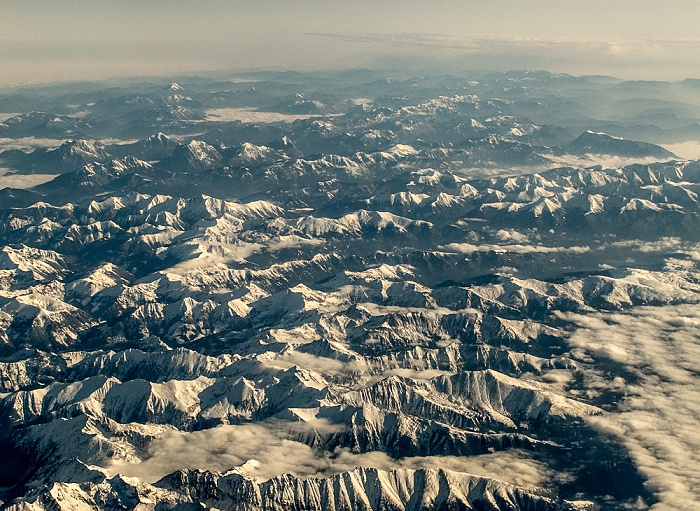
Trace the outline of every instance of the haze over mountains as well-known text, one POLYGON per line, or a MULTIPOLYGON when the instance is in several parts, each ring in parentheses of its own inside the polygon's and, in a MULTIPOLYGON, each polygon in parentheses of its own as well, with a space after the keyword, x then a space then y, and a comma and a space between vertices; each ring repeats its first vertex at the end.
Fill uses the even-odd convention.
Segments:
POLYGON ((697 304, 700 300, 700 163, 685 152, 700 135, 700 89, 695 81, 663 83, 525 72, 471 76, 387 76, 366 69, 318 74, 256 72, 233 81, 187 78, 165 83, 76 84, 16 89, 0 94, 1 169, 0 212, 0 448, 0 497, 3 509, 34 511, 54 509, 408 510, 431 509, 523 510, 680 509, 699 502, 697 446, 697 304))

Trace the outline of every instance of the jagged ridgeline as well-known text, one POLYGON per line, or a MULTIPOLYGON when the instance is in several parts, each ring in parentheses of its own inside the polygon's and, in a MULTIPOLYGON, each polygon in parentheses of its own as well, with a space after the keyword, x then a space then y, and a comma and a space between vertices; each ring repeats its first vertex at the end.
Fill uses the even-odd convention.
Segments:
MULTIPOLYGON (((11 511, 98 509, 345 510, 590 510, 672 505, 677 495, 664 490, 663 477, 691 488, 678 459, 664 458, 665 436, 651 436, 668 417, 666 407, 639 404, 650 389, 679 382, 692 402, 693 384, 642 351, 652 340, 619 333, 621 325, 642 324, 679 353, 692 352, 693 304, 700 302, 699 162, 678 157, 662 145, 683 141, 697 131, 693 108, 671 100, 680 91, 695 99, 695 83, 630 85, 541 73, 410 79, 358 71, 325 75, 253 74, 238 82, 199 79, 167 85, 143 83, 109 88, 81 84, 0 95, 3 182, 0 201, 0 450, 0 501, 11 511), (595 121, 594 111, 643 86, 646 99, 620 110, 620 119, 595 121), (666 468, 662 477, 648 459, 653 451, 666 468)), ((689 448, 683 429, 673 440, 689 448)))

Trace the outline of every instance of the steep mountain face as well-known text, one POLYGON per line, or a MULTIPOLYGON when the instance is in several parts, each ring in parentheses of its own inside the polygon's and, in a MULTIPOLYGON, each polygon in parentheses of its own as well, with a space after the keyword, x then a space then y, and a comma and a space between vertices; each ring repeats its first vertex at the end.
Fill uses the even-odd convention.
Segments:
POLYGON ((657 350, 645 358, 635 351, 654 345, 638 327, 633 344, 623 333, 629 317, 648 325, 676 354, 690 354, 696 321, 686 313, 700 301, 699 241, 700 162, 676 159, 660 147, 588 132, 569 144, 571 130, 524 117, 550 107, 527 99, 583 86, 580 78, 534 74, 495 77, 481 85, 426 78, 397 84, 376 80, 330 93, 294 91, 289 78, 244 85, 159 84, 146 91, 91 92, 84 116, 105 139, 111 132, 96 121, 109 113, 124 130, 142 108, 144 125, 123 143, 76 140, 49 150, 2 152, 2 159, 17 171, 61 174, 34 189, 0 191, 0 450, 0 508, 21 511, 66 509, 397 510, 618 510, 668 505, 668 495, 648 457, 673 450, 686 437, 657 434, 646 444, 641 432, 654 430, 666 401, 640 394, 648 387, 678 396, 673 408, 692 426, 692 357, 673 368, 655 365, 672 359, 657 350), (257 114, 287 116, 270 122, 234 120, 213 125, 196 115, 206 109, 243 115, 254 98, 257 114), (589 153, 645 161, 611 166, 579 165, 589 153), (561 166, 563 155, 578 157, 579 164, 561 166), (676 380, 685 386, 678 392, 665 386, 676 380))
POLYGON ((39 172, 37 173, 58 174, 68 172, 79 168, 86 164, 107 161, 110 157, 101 143, 84 140, 65 141, 60 147, 52 150, 38 149, 29 154, 18 151, 12 151, 8 153, 2 153, 2 161, 21 172, 28 173, 39 172))
POLYGON ((161 161, 162 165, 167 168, 177 171, 185 171, 189 170, 200 171, 206 169, 213 168, 221 164, 223 158, 219 152, 213 147, 205 142, 194 140, 185 145, 180 145, 175 148, 171 156, 161 161))
POLYGON ((30 112, 24 114, 13 116, 0 123, 0 131, 3 137, 46 137, 59 139, 72 138, 88 129, 89 125, 80 118, 64 115, 59 115, 43 112, 30 112))
POLYGON ((29 501, 7 507, 12 511, 37 508, 80 508, 88 506, 110 509, 151 505, 155 498, 163 509, 178 509, 182 507, 198 505, 219 509, 244 510, 272 510, 295 509, 322 510, 383 509, 390 511, 483 509, 495 511, 502 510, 536 510, 585 509, 570 503, 563 505, 545 497, 497 481, 440 470, 409 470, 381 471, 374 469, 356 469, 350 472, 328 478, 300 480, 290 476, 279 477, 261 484, 234 473, 222 475, 218 474, 184 471, 176 473, 160 481, 155 485, 135 484, 133 480, 116 478, 97 483, 57 483, 45 493, 38 494, 29 501))
POLYGON ((616 155, 633 158, 656 158, 661 159, 674 157, 673 153, 657 145, 641 142, 632 141, 608 135, 604 133, 597 133, 589 130, 582 134, 565 147, 572 154, 586 155, 584 154, 601 154, 616 155))
POLYGON ((108 147, 107 150, 110 154, 119 157, 125 157, 130 156, 147 161, 159 161, 171 156, 175 150, 179 145, 177 141, 161 132, 143 139, 132 143, 122 144, 115 144, 108 147))

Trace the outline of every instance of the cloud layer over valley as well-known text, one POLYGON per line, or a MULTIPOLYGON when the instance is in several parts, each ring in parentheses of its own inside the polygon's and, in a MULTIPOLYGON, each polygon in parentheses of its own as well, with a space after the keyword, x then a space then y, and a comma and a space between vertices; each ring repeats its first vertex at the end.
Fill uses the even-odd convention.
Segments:
POLYGON ((648 480, 648 487, 661 501, 651 509, 662 511, 689 509, 700 506, 700 381, 698 370, 700 363, 700 312, 696 306, 684 305, 659 308, 641 308, 622 313, 586 315, 562 314, 562 318, 572 322, 577 328, 569 340, 574 358, 592 364, 585 372, 586 387, 594 394, 616 391, 623 395, 613 411, 587 419, 591 426, 608 435, 613 435, 626 445, 640 470, 648 480), (608 362, 618 364, 625 369, 621 375, 610 376, 597 367, 608 362))

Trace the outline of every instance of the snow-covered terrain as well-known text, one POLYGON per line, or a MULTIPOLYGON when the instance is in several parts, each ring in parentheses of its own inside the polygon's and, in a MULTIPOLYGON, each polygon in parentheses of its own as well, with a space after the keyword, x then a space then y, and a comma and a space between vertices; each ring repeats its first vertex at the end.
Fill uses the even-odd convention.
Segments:
POLYGON ((0 189, 0 507, 20 511, 86 509, 375 510, 498 510, 691 509, 699 502, 697 444, 697 308, 700 298, 700 162, 678 158, 658 145, 621 136, 620 131, 638 129, 621 121, 609 134, 567 101, 572 89, 603 87, 574 77, 518 74, 491 77, 476 85, 448 77, 422 80, 353 82, 351 72, 325 91, 284 81, 175 83, 81 93, 68 97, 82 115, 46 114, 28 91, 27 112, 6 117, 0 125, 2 137, 68 138, 27 153, 9 148, 0 154, 14 181, 54 174, 50 182, 0 189), (253 112, 264 116, 229 120, 211 112, 253 112))

